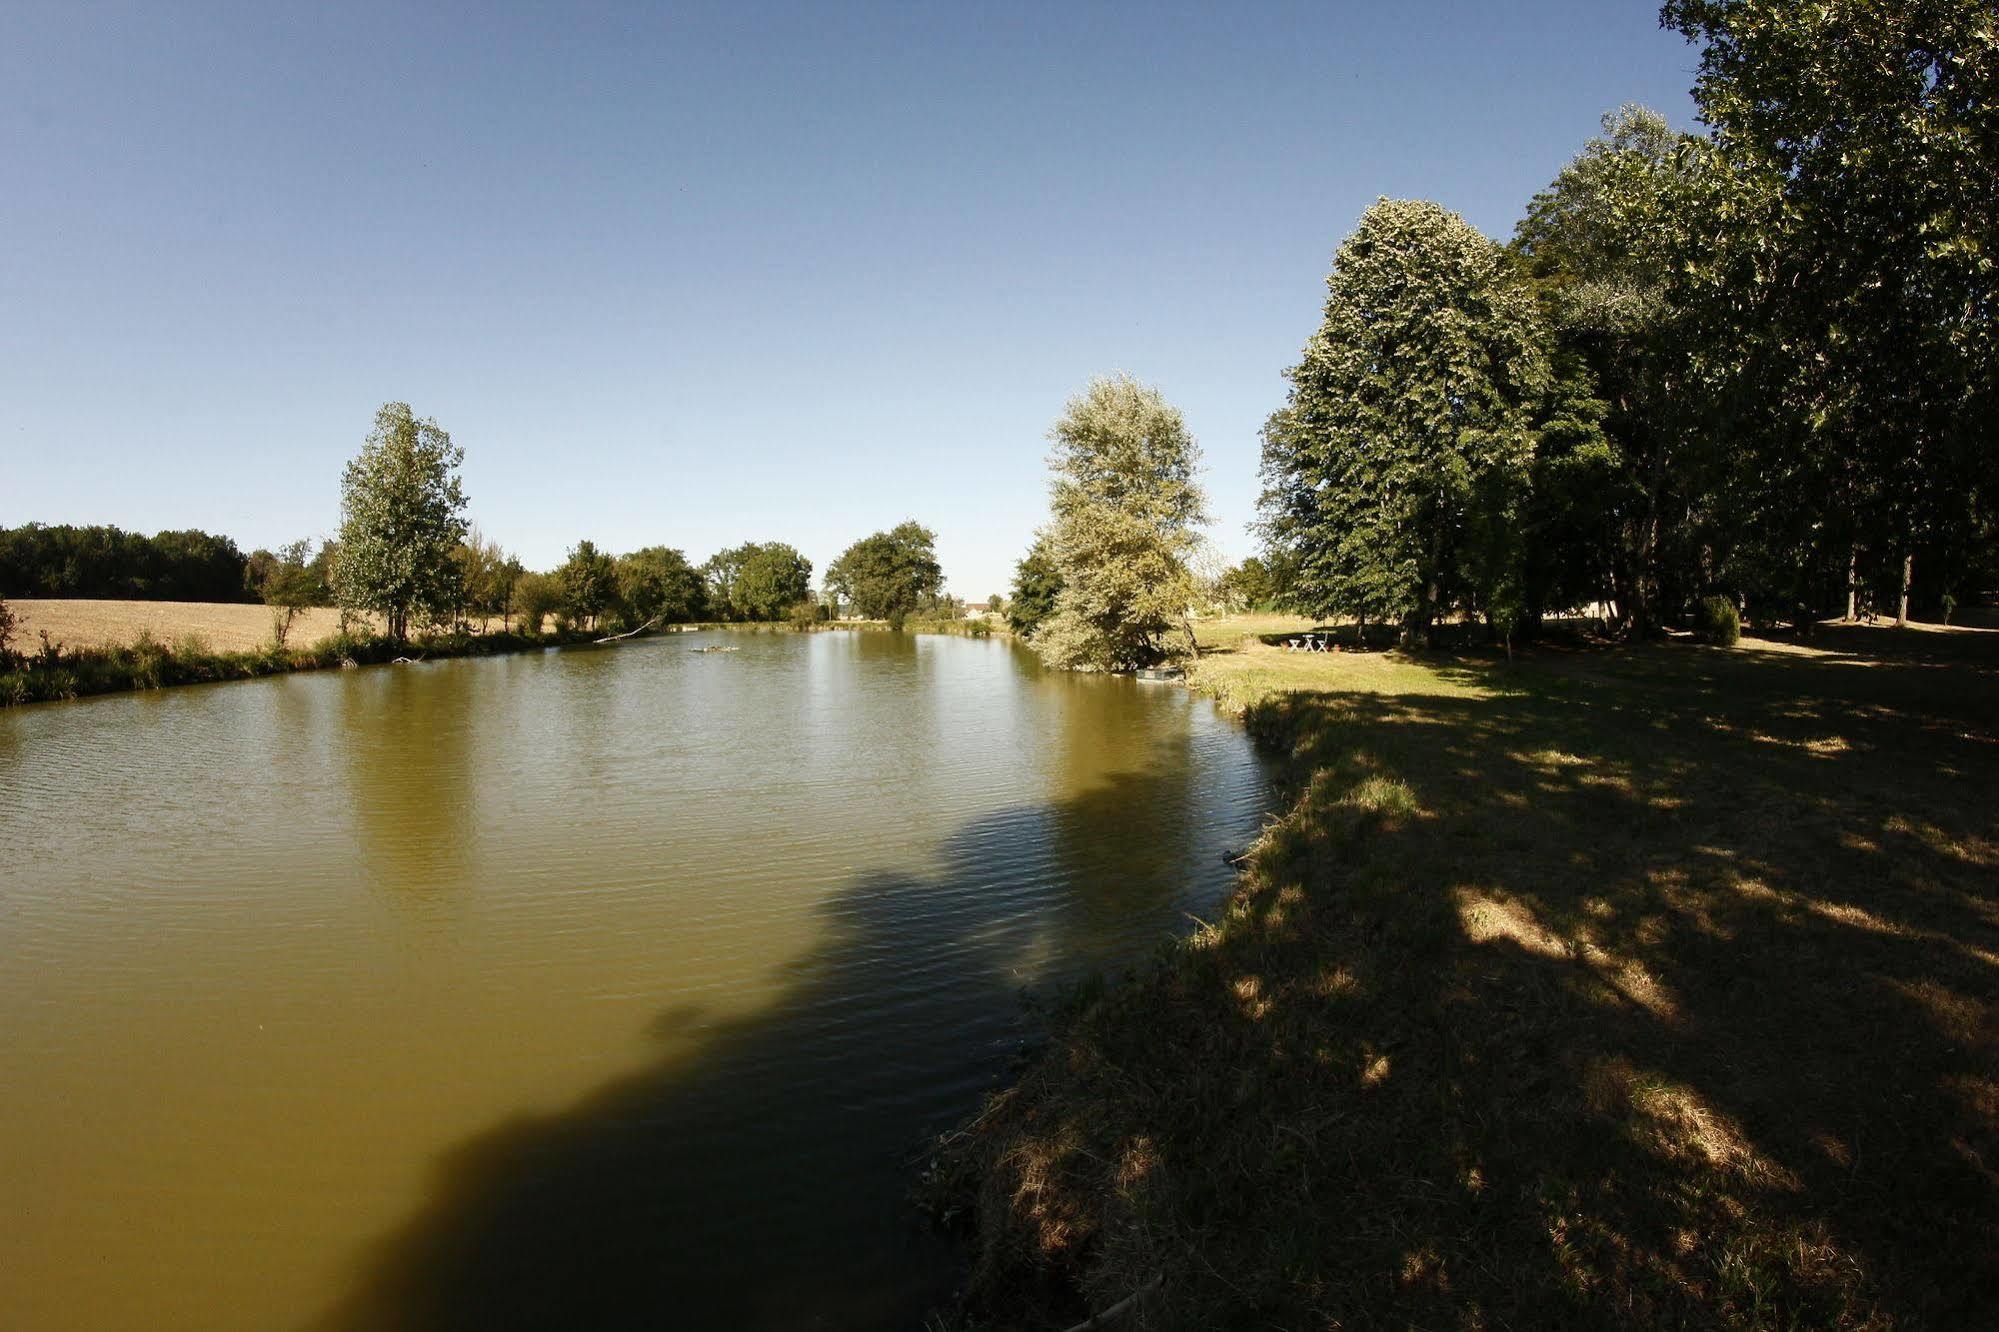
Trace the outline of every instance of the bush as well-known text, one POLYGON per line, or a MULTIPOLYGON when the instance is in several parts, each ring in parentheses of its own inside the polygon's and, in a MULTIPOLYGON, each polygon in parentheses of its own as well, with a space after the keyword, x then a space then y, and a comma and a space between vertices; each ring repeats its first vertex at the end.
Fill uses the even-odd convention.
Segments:
POLYGON ((1695 634, 1703 642, 1726 647, 1735 645, 1740 639, 1740 619, 1736 608, 1732 602, 1720 595, 1711 595, 1701 600, 1696 613, 1695 634))
POLYGON ((166 647, 158 642, 149 630, 142 628, 128 650, 130 658, 131 687, 138 689, 157 689, 170 682, 168 671, 171 661, 171 655, 166 647))

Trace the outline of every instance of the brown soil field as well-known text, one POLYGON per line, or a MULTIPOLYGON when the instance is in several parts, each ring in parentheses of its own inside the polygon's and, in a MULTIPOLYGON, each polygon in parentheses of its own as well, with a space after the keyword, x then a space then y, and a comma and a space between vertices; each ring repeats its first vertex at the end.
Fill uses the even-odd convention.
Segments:
MULTIPOLYGON (((215 651, 246 651, 268 644, 273 636, 273 610, 264 604, 122 600, 28 599, 8 601, 17 617, 16 647, 29 650, 38 644, 40 631, 46 630, 52 640, 68 648, 126 645, 134 641, 143 630, 168 645, 187 635, 197 635, 215 651)), ((340 614, 332 608, 315 608, 300 613, 291 627, 289 643, 303 646, 338 631, 340 614)))

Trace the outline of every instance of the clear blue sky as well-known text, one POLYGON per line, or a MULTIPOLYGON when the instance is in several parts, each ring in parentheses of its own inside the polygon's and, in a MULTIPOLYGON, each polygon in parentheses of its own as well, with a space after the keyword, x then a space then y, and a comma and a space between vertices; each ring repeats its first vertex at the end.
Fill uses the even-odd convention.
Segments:
POLYGON ((585 535, 613 550, 668 543, 696 558, 747 539, 789 539, 821 568, 851 539, 911 516, 936 529, 950 587, 966 596, 1001 590, 1045 507, 1045 429, 1090 375, 1123 369, 1162 387, 1203 442, 1218 545, 1232 557, 1250 552, 1258 425, 1283 400, 1282 374, 1316 323, 1331 252, 1376 195, 1435 198, 1497 237, 1619 102, 1642 101, 1691 126, 1692 49, 1659 27, 1651 0, 1524 0, 1520 3, 705 5, 84 4, 0 6, 0 522, 107 522, 143 531, 196 525, 260 546, 337 527, 339 474, 383 400, 405 399, 464 445, 472 515, 490 535, 544 568, 585 535))

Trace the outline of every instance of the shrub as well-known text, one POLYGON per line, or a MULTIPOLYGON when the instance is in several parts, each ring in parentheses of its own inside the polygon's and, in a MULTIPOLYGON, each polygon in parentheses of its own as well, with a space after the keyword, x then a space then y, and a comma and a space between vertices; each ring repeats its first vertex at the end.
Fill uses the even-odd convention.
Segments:
POLYGON ((168 682, 167 673, 170 657, 168 650, 154 638, 149 629, 142 629, 129 648, 131 682, 134 689, 158 689, 168 682))
POLYGON ((1736 608, 1732 602, 1720 595, 1710 595, 1701 600, 1696 612, 1695 634, 1701 641, 1724 647, 1736 645, 1740 637, 1740 619, 1736 608))

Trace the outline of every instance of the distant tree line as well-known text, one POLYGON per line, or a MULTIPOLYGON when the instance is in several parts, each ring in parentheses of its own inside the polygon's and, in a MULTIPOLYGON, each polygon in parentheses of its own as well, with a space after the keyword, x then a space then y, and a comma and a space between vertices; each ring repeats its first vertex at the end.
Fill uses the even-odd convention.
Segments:
POLYGON ((258 600, 258 593, 247 577, 249 562, 231 539, 196 530, 164 531, 151 536, 124 531, 114 526, 29 525, 0 531, 0 596, 27 598, 130 599, 239 602, 258 600))
POLYGON ((865 616, 886 619, 899 628, 910 614, 959 614, 958 603, 945 596, 931 531, 911 521, 856 542, 830 569, 825 593, 814 592, 811 562, 783 541, 752 542, 720 551, 696 567, 680 549, 657 544, 617 556, 581 539, 553 571, 534 572, 470 524, 458 471, 464 452, 434 420, 416 417, 407 403, 383 405, 360 451, 342 473, 342 522, 337 538, 317 544, 305 539, 244 556, 230 539, 173 531, 149 539, 108 527, 28 527, 0 530, 0 597, 144 598, 213 601, 265 601, 274 608, 274 644, 284 648, 300 611, 319 605, 378 616, 390 642, 405 643, 418 630, 489 628, 540 635, 552 619, 558 631, 622 630, 706 621, 815 623, 837 615, 842 599, 865 616))

